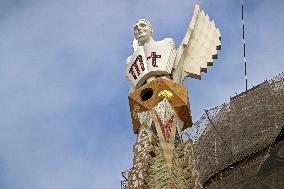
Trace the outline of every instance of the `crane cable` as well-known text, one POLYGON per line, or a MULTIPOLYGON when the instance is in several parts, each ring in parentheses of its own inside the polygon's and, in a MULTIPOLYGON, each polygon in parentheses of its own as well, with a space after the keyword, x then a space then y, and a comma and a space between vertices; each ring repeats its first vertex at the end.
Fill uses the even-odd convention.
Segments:
POLYGON ((245 69, 244 71, 245 73, 244 72, 245 76, 245 88, 247 92, 248 79, 247 76, 247 67, 246 52, 245 34, 245 30, 244 15, 244 4, 243 0, 241 0, 241 6, 242 22, 242 33, 243 49, 243 57, 245 69))

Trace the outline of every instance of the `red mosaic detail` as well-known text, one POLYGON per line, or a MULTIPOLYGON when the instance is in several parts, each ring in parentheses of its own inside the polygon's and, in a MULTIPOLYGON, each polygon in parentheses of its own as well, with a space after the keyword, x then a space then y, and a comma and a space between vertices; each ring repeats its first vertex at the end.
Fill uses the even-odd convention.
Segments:
POLYGON ((140 66, 143 72, 145 69, 142 56, 140 55, 138 55, 135 61, 135 63, 139 62, 140 64, 140 66))
POLYGON ((129 72, 133 77, 136 81, 137 77, 135 73, 136 70, 137 75, 139 76, 141 72, 139 68, 139 66, 140 64, 140 66, 142 71, 146 70, 145 69, 142 56, 140 55, 138 55, 135 60, 132 64, 129 70, 129 72), (138 66, 138 61, 139 63, 139 64, 138 66), (135 68, 135 71, 134 70, 135 68))
POLYGON ((154 67, 158 67, 157 64, 156 60, 158 59, 156 58, 161 58, 161 55, 157 55, 156 52, 151 52, 151 56, 149 56, 148 55, 147 60, 152 59, 152 66, 154 67))
POLYGON ((164 124, 162 122, 157 114, 156 113, 158 120, 159 124, 161 128, 164 138, 167 143, 169 143, 170 136, 172 127, 173 125, 173 121, 174 115, 171 116, 168 121, 164 124))
POLYGON ((130 67, 129 72, 133 77, 136 81, 137 77, 133 69, 133 67, 130 67))

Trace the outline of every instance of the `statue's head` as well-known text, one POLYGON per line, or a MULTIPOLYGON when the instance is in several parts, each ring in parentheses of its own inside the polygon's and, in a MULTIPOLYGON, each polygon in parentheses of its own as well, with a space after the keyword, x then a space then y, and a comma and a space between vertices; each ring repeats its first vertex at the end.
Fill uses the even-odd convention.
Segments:
POLYGON ((143 45, 151 40, 152 40, 152 36, 153 30, 151 25, 149 21, 145 19, 139 19, 134 26, 134 35, 136 40, 138 41, 139 45, 143 45))

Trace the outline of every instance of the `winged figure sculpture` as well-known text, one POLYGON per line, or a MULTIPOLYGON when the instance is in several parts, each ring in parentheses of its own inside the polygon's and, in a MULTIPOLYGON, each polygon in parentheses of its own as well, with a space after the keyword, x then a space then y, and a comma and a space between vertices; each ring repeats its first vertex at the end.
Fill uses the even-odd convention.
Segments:
POLYGON ((161 77, 169 79, 180 85, 186 77, 190 77, 198 79, 201 79, 201 72, 207 72, 208 66, 213 66, 213 60, 217 58, 217 54, 221 47, 221 35, 219 30, 215 25, 214 21, 210 20, 208 15, 201 11, 199 5, 195 5, 195 7, 192 18, 184 38, 177 50, 175 47, 175 43, 171 38, 167 38, 160 41, 155 41, 152 36, 153 32, 153 29, 149 21, 142 19, 138 20, 134 26, 134 32, 135 38, 132 45, 134 53, 130 56, 128 58, 126 62, 126 76, 132 89, 136 89, 138 88, 147 82, 161 77))

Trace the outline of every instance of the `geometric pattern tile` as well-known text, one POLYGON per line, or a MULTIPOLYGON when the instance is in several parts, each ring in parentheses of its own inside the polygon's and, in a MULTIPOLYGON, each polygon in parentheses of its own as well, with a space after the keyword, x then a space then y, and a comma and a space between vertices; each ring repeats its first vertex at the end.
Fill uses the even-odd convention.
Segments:
POLYGON ((171 131, 173 124, 174 115, 172 115, 167 121, 164 125, 161 120, 160 120, 158 116, 157 115, 159 123, 163 134, 164 140, 168 143, 169 143, 171 132, 171 131))
POLYGON ((155 124, 156 123, 152 122, 150 128, 154 134, 158 137, 158 136, 155 124))
POLYGON ((154 108, 157 114, 163 125, 171 118, 174 113, 174 111, 169 102, 167 98, 166 98, 162 101, 155 107, 154 108))
POLYGON ((139 121, 140 121, 140 124, 143 124, 145 121, 148 115, 148 112, 150 111, 146 111, 138 113, 137 113, 139 121))

